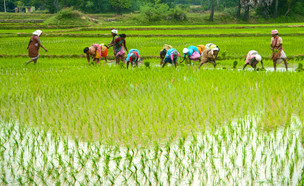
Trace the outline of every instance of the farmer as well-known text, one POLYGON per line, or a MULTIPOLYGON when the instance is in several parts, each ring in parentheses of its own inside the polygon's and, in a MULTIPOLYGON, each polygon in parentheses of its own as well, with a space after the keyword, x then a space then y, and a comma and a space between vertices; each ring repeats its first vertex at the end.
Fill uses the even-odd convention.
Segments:
POLYGON ((206 50, 206 47, 203 45, 198 45, 197 47, 199 51, 200 55, 202 55, 204 50, 206 50))
POLYGON ((281 37, 278 36, 278 31, 276 30, 272 30, 271 46, 272 54, 272 58, 274 66, 274 70, 276 70, 276 64, 280 64, 283 60, 285 65, 286 71, 288 70, 287 63, 286 59, 287 57, 284 51, 282 46, 283 42, 281 37))
POLYGON ((264 68, 263 65, 263 63, 261 55, 259 55, 257 51, 253 50, 249 51, 245 60, 245 64, 243 68, 243 71, 247 65, 251 65, 252 67, 252 68, 256 69, 256 66, 260 61, 262 65, 262 68, 264 68))
POLYGON ((171 49, 169 49, 166 54, 165 57, 164 62, 162 67, 163 67, 167 64, 165 63, 171 63, 173 64, 171 65, 176 67, 178 60, 179 54, 177 50, 173 48, 171 49))
POLYGON ((168 50, 174 47, 170 46, 172 45, 165 44, 164 45, 160 52, 160 60, 161 58, 160 65, 164 64, 163 63, 163 61, 165 57, 168 50))
POLYGON ((196 61, 200 59, 200 55, 199 50, 197 47, 193 46, 189 46, 188 48, 184 48, 183 51, 184 57, 182 61, 179 63, 181 63, 186 60, 186 61, 191 60, 196 61))
POLYGON ((127 57, 126 62, 127 60, 127 70, 130 62, 131 62, 131 66, 133 67, 133 63, 135 63, 136 68, 137 67, 139 62, 140 62, 140 58, 139 51, 136 49, 131 49, 128 54, 127 57))
MULTIPOLYGON (((105 47, 109 48, 113 46, 114 44, 114 42, 117 36, 118 32, 116 29, 112 29, 111 31, 112 39, 111 43, 110 43, 105 47)), ((115 56, 115 53, 114 54, 115 56)))
POLYGON ((126 35, 124 34, 120 34, 118 38, 115 39, 114 44, 114 53, 116 57, 116 64, 120 64, 118 63, 122 60, 125 64, 125 57, 124 59, 125 50, 126 50, 128 54, 128 50, 126 46, 126 40, 125 42, 126 35))
POLYGON ((204 64, 209 62, 213 64, 215 69, 216 65, 216 61, 219 50, 216 46, 215 48, 211 49, 208 49, 203 52, 202 56, 201 61, 198 68, 199 68, 204 64))
POLYGON ((26 65, 34 61, 34 64, 36 64, 39 57, 39 48, 41 47, 47 52, 48 50, 41 44, 39 36, 40 37, 42 35, 42 31, 40 30, 35 30, 37 31, 33 32, 33 35, 32 35, 27 48, 28 50, 28 55, 31 59, 30 61, 26 62, 26 65))
POLYGON ((105 60, 106 63, 107 61, 107 57, 108 51, 107 47, 102 44, 101 45, 97 44, 93 44, 92 46, 84 48, 84 53, 86 53, 87 58, 89 65, 90 63, 90 55, 92 58, 92 62, 95 61, 97 62, 95 63, 99 63, 101 59, 101 56, 103 56, 105 60))

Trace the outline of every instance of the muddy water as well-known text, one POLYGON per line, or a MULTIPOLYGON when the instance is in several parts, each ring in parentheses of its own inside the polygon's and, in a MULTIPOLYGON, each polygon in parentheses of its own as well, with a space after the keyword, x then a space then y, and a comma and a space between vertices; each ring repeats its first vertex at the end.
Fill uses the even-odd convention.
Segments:
POLYGON ((57 182, 61 184, 83 184, 87 185, 98 184, 108 185, 113 184, 139 184, 143 185, 151 183, 152 185, 165 184, 177 184, 181 185, 188 184, 198 185, 202 184, 213 185, 231 185, 238 184, 243 185, 254 184, 297 185, 300 179, 304 165, 304 150, 300 140, 298 129, 301 124, 297 117, 293 115, 290 125, 275 131, 263 132, 257 126, 258 118, 250 117, 228 124, 213 131, 208 131, 183 139, 179 139, 170 144, 161 144, 157 147, 128 148, 121 146, 109 146, 97 142, 93 143, 83 142, 67 137, 63 137, 32 128, 23 128, 16 124, 2 124, 0 132, 1 144, 0 148, 2 157, 0 158, 1 176, 0 184, 6 182, 12 186, 19 183, 28 184, 53 184, 57 182))

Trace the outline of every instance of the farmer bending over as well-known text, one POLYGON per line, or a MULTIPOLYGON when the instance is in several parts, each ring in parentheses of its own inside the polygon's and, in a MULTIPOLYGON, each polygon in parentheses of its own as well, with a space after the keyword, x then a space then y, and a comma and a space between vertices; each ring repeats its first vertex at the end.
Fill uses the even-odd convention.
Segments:
POLYGON ((101 45, 97 44, 93 44, 92 46, 84 48, 84 53, 86 53, 87 58, 89 65, 90 63, 90 55, 92 58, 92 62, 95 61, 97 62, 95 63, 99 63, 101 59, 101 56, 103 56, 105 60, 106 63, 107 61, 107 57, 108 51, 107 47, 102 44, 101 45))
POLYGON ((213 64, 215 69, 216 65, 216 61, 219 49, 216 46, 216 48, 205 50, 202 55, 201 61, 198 68, 200 68, 203 64, 208 63, 208 62, 213 64))
POLYGON ((249 51, 245 60, 245 64, 243 68, 243 71, 247 65, 251 65, 252 67, 252 68, 256 69, 256 66, 260 61, 262 65, 262 68, 264 68, 263 65, 262 57, 259 55, 257 51, 253 50, 252 50, 250 51, 249 51))
POLYGON ((139 51, 136 49, 131 49, 128 54, 127 57, 126 62, 127 60, 127 70, 130 62, 131 62, 131 66, 133 67, 133 63, 135 63, 136 68, 137 67, 139 62, 140 62, 140 58, 139 51))
POLYGON ((165 63, 172 63, 172 66, 176 67, 178 60, 179 54, 177 50, 175 49, 169 49, 166 54, 165 57, 165 59, 162 67, 163 67, 167 64, 165 63))
POLYGON ((183 50, 184 56, 183 60, 179 63, 181 63, 186 60, 186 63, 189 59, 190 60, 196 61, 200 59, 200 55, 198 47, 192 46, 187 47, 189 48, 184 48, 183 50))
POLYGON ((164 64, 163 63, 164 58, 165 59, 166 54, 169 49, 174 48, 170 45, 166 44, 165 43, 161 51, 160 52, 160 60, 161 58, 160 65, 164 64))

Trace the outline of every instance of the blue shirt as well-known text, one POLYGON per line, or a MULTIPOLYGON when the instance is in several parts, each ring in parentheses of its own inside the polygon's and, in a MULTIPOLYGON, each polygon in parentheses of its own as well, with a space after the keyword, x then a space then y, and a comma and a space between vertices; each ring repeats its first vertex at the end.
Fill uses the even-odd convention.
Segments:
MULTIPOLYGON (((195 46, 189 46, 188 49, 189 50, 187 54, 189 56, 191 56, 194 52, 195 51, 199 53, 199 51, 197 47, 195 46)), ((186 57, 185 53, 184 56, 185 57, 186 57)))

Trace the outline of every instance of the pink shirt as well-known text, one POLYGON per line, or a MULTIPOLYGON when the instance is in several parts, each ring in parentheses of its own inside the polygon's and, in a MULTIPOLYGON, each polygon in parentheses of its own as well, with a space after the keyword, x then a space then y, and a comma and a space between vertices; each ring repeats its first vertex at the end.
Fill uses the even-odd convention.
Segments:
POLYGON ((246 59, 246 64, 249 63, 250 63, 250 61, 254 58, 257 53, 258 55, 258 52, 254 50, 252 50, 248 52, 246 59))

